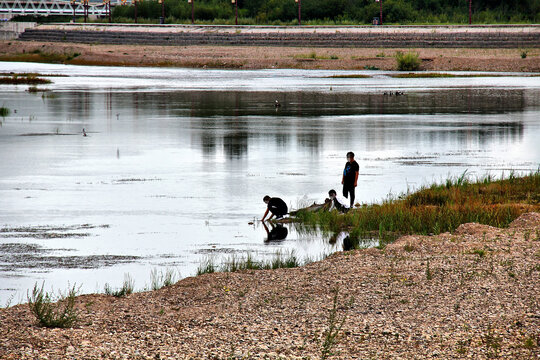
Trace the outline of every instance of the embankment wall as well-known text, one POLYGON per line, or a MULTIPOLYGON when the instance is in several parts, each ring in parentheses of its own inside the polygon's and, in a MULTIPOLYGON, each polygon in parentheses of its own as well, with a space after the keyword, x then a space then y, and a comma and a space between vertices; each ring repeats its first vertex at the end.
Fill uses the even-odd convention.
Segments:
POLYGON ((18 38, 25 41, 40 41, 105 44, 162 45, 182 46, 197 45, 240 46, 283 46, 306 47, 388 47, 399 48, 406 47, 425 48, 429 47, 444 48, 540 48, 540 25, 449 26, 304 26, 300 27, 270 26, 243 26, 165 25, 109 24, 54 24, 28 28, 18 38))

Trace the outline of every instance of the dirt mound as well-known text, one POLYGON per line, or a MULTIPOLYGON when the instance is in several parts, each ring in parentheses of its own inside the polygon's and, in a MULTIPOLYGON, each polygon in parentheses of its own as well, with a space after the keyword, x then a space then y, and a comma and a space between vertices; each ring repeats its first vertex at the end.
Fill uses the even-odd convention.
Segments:
POLYGON ((527 213, 523 214, 515 220, 510 224, 510 228, 517 229, 531 229, 531 230, 540 228, 540 213, 532 212, 531 213, 527 213))
POLYGON ((501 230, 491 226, 475 223, 467 223, 459 226, 454 233, 456 235, 466 235, 481 236, 488 233, 497 232, 501 230))

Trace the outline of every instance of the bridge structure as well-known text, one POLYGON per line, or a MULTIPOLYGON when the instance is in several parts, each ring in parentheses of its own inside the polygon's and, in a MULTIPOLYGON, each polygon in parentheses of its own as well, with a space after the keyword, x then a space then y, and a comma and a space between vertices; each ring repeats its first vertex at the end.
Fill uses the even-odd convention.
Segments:
POLYGON ((124 4, 127 0, 108 0, 98 1, 80 0, 76 1, 64 0, 0 0, 0 15, 5 18, 10 18, 19 15, 38 15, 42 16, 59 15, 84 16, 104 17, 109 15, 110 7, 124 4))

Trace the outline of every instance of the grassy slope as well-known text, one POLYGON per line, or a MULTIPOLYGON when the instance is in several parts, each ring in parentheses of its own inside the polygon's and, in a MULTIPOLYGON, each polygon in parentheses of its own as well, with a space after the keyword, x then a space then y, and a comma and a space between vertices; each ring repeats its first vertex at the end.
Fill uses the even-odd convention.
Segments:
POLYGON ((297 216, 301 222, 320 225, 325 229, 336 231, 346 229, 350 231, 353 238, 371 236, 375 233, 382 239, 407 234, 436 234, 455 230, 461 223, 474 222, 499 227, 506 227, 521 214, 532 211, 540 211, 540 170, 525 177, 515 177, 512 173, 508 178, 497 180, 489 176, 473 183, 468 181, 464 173, 460 178, 446 180, 445 184, 432 185, 421 189, 413 193, 408 193, 396 198, 387 199, 381 204, 364 205, 344 215, 333 212, 310 212, 300 211, 297 216))

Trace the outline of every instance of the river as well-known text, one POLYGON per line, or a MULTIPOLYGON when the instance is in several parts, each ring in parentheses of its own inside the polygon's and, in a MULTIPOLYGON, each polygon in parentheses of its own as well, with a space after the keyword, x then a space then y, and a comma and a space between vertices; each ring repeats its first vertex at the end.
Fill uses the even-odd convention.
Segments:
POLYGON ((0 306, 26 301, 27 290, 44 281, 46 289, 65 289, 75 283, 82 293, 103 292, 104 286, 120 287, 127 273, 134 279, 136 291, 149 287, 151 270, 175 269, 181 278, 194 275, 200 262, 209 257, 218 262, 234 255, 252 254, 257 260, 292 251, 301 259, 315 259, 342 248, 340 242, 330 244, 330 234, 285 225, 286 239, 272 241, 259 221, 265 210, 263 195, 279 196, 293 209, 323 200, 331 188, 340 189, 341 174, 348 151, 354 151, 360 166, 357 202, 368 203, 465 173, 472 179, 489 174, 497 176, 535 171, 540 163, 540 78, 517 73, 475 77, 399 79, 390 77, 391 72, 372 71, 262 70, 249 71, 199 69, 100 67, 0 62, 0 72, 38 72, 54 82, 38 87, 49 91, 28 92, 28 85, 0 85, 0 105, 10 109, 10 114, 0 120, 0 306), (367 74, 371 78, 336 78, 332 75, 367 74), (402 91, 401 97, 387 94, 402 91))

